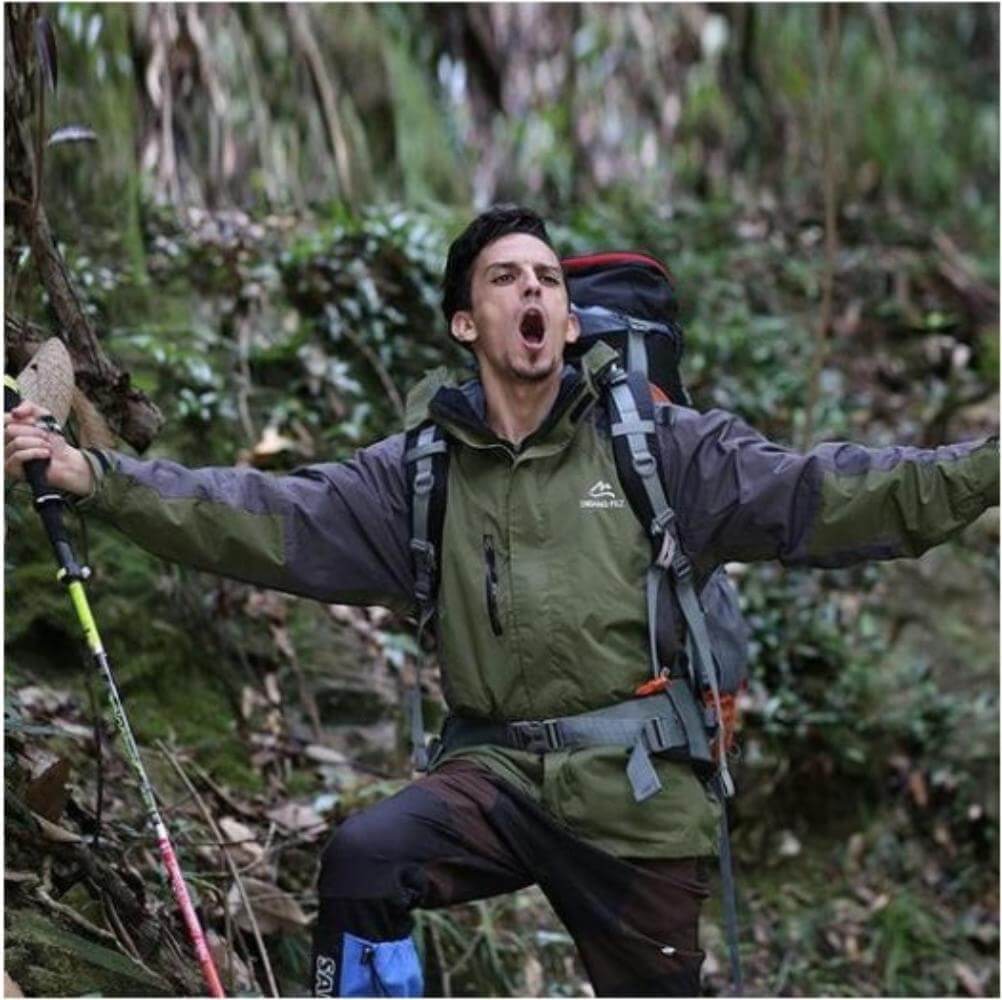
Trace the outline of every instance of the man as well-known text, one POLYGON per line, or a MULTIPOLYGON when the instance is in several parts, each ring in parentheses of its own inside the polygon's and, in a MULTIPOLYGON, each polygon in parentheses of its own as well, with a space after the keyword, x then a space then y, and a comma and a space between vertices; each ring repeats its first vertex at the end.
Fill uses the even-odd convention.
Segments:
MULTIPOLYGON (((578 367, 563 364, 563 348, 579 336, 559 264, 541 219, 523 209, 495 208, 477 218, 449 248, 442 307, 452 336, 472 351, 480 374, 474 379, 433 372, 409 397, 407 426, 436 422, 452 439, 437 602, 437 648, 452 721, 428 774, 395 796, 351 817, 336 830, 322 857, 313 987, 318 995, 413 995, 421 991, 421 970, 410 936, 412 909, 444 906, 539 884, 572 935, 598 995, 694 995, 699 985, 698 913, 708 891, 704 859, 716 853, 717 799, 688 763, 659 756, 653 760, 662 789, 641 803, 632 795, 623 746, 597 743, 572 749, 517 749, 509 722, 577 716, 629 701, 649 674, 644 576, 650 560, 649 539, 626 503, 599 510, 579 502, 596 481, 617 485, 603 386, 611 361, 601 350, 587 354, 578 367)), ((344 463, 312 466, 278 478, 248 469, 188 469, 166 461, 144 462, 110 452, 79 453, 35 424, 41 411, 25 403, 6 422, 8 474, 33 457, 49 460, 49 480, 153 553, 211 571, 325 601, 412 606, 414 591, 403 433, 378 442, 344 463)), ((681 541, 699 578, 726 560, 777 559, 791 565, 834 566, 919 553, 951 536, 998 500, 998 440, 927 450, 824 444, 804 457, 769 443, 732 415, 661 404, 654 424, 681 541)), ((669 667, 680 654, 678 621, 658 630, 660 662, 669 667)))

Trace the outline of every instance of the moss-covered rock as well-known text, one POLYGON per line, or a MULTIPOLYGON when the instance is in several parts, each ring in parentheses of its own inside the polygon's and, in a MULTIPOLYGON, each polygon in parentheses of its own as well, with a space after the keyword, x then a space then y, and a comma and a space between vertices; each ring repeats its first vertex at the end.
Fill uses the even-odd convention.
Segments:
POLYGON ((66 929, 37 911, 7 907, 5 911, 5 968, 28 996, 77 996, 84 995, 121 996, 170 996, 174 991, 165 980, 126 956, 66 929))

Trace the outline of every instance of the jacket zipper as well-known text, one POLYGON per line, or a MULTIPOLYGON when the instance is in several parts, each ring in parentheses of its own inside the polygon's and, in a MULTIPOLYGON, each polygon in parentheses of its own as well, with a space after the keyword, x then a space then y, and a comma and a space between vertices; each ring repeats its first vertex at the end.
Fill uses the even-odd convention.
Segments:
POLYGON ((485 563, 485 590, 487 607, 493 633, 497 636, 501 636, 503 632, 497 604, 498 583, 495 552, 492 535, 486 533, 483 537, 483 548, 485 563))

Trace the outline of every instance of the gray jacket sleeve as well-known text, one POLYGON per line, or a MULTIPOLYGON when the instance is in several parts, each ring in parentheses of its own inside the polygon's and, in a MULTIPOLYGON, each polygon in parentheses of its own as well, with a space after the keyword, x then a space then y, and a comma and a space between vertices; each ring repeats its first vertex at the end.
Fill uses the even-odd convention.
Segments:
POLYGON ((144 548, 164 558, 254 584, 330 602, 410 607, 414 583, 409 556, 408 508, 402 460, 404 436, 399 433, 358 452, 347 462, 305 466, 281 477, 246 468, 190 468, 165 460, 142 461, 114 452, 94 452, 96 489, 80 508, 107 521, 144 548))
POLYGON ((683 543, 699 569, 705 572, 721 562, 777 559, 786 564, 835 567, 861 561, 919 555, 958 531, 999 500, 999 450, 997 437, 930 449, 907 447, 870 448, 848 443, 825 443, 803 455, 769 442, 736 416, 717 410, 699 413, 680 406, 659 407, 657 426, 671 500, 678 517, 683 543))

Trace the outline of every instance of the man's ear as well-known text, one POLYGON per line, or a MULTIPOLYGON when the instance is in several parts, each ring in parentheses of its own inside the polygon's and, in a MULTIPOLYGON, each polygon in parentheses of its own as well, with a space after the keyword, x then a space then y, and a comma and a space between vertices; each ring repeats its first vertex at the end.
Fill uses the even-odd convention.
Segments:
POLYGON ((573 311, 568 311, 568 322, 565 337, 565 344, 571 344, 578 340, 580 333, 580 323, 578 317, 573 311))
POLYGON ((471 313, 465 310, 458 310, 453 314, 450 324, 450 331, 452 336, 463 345, 470 346, 477 338, 478 333, 471 313))

